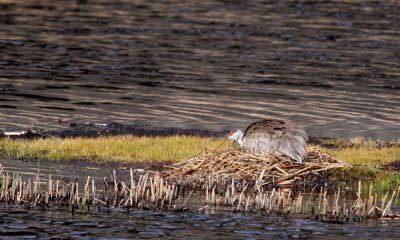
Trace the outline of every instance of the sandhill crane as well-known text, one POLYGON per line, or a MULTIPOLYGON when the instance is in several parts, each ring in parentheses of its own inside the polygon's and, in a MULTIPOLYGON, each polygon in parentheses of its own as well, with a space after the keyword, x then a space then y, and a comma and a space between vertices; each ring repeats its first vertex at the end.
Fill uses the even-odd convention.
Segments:
POLYGON ((247 127, 244 133, 238 129, 234 130, 230 133, 229 138, 237 141, 240 147, 246 151, 258 155, 265 155, 269 154, 286 155, 300 163, 304 163, 307 158, 306 142, 308 141, 308 136, 304 130, 284 120, 274 119, 265 119, 253 123, 247 127))

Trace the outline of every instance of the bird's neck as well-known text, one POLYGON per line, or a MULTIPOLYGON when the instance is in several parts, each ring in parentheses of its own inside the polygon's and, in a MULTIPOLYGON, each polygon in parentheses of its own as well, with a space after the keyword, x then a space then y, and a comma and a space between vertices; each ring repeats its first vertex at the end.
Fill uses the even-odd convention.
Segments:
POLYGON ((243 135, 244 137, 243 133, 239 135, 237 139, 237 141, 240 147, 241 145, 242 147, 243 141, 243 135))

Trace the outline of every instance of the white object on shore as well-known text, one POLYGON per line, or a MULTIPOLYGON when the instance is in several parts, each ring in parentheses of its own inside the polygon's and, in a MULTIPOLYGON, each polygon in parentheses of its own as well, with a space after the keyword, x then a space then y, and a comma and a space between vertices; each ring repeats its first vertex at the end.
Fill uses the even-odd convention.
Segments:
POLYGON ((19 136, 23 135, 27 133, 26 131, 22 131, 18 132, 4 132, 4 135, 7 136, 19 136))

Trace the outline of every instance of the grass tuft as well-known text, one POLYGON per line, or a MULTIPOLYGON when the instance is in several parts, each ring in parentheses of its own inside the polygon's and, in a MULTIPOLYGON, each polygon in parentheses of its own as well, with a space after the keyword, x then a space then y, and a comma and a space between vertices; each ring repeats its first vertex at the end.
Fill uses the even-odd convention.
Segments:
POLYGON ((361 165, 372 165, 372 166, 388 164, 389 163, 396 160, 400 160, 400 148, 395 147, 373 148, 364 148, 366 147, 358 148, 353 148, 349 147, 351 148, 346 148, 334 150, 330 150, 329 152, 336 157, 350 164, 361 165))
POLYGON ((338 158, 350 164, 359 165, 371 165, 373 166, 387 164, 396 160, 400 160, 400 140, 384 141, 378 140, 366 139, 362 137, 355 137, 351 139, 337 138, 328 138, 314 139, 312 144, 321 146, 328 149, 328 152, 338 158))

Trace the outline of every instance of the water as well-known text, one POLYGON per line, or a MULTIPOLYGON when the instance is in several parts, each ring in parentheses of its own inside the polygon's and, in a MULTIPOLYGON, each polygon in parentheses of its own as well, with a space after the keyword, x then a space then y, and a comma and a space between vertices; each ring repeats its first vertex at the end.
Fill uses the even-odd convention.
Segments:
POLYGON ((47 182, 49 174, 54 179, 58 179, 68 183, 77 180, 82 187, 86 182, 88 175, 97 182, 102 183, 105 177, 112 180, 113 171, 115 170, 117 176, 121 177, 120 181, 130 177, 130 167, 134 170, 137 175, 143 174, 142 170, 144 168, 151 170, 151 165, 136 163, 129 164, 117 163, 97 163, 80 160, 81 161, 55 161, 33 160, 0 159, 4 172, 12 176, 13 173, 17 173, 25 179, 35 179, 36 175, 39 174, 42 180, 47 182))
POLYGON ((45 239, 129 239, 153 239, 157 238, 176 239, 259 239, 342 239, 356 238, 369 239, 397 239, 400 234, 400 223, 396 221, 373 221, 369 223, 344 225, 323 223, 310 220, 296 219, 279 217, 249 216, 228 213, 215 215, 206 215, 194 213, 173 213, 138 211, 128 213, 115 210, 110 213, 92 211, 91 213, 71 215, 69 209, 45 210, 28 210, 16 207, 6 208, 1 205, 0 210, 1 221, 0 226, 0 237, 10 239, 36 238, 45 239))
POLYGON ((400 137, 400 87, 399 82, 400 48, 399 3, 395 1, 346 1, 342 2, 272 1, 107 1, 96 0, 58 1, 5 1, 0 2, 0 127, 4 130, 38 127, 49 128, 62 128, 58 120, 75 121, 142 123, 163 127, 197 128, 215 130, 244 127, 256 120, 266 117, 277 117, 290 119, 304 126, 311 136, 362 136, 387 139, 400 137))

